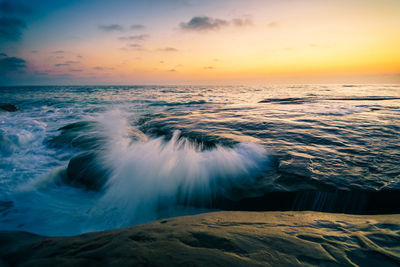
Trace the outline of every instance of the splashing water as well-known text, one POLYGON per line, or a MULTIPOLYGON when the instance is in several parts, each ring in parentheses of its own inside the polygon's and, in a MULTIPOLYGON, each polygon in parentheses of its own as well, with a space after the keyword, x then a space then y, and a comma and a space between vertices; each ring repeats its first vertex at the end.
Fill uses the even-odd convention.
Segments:
MULTIPOLYGON (((15 196, 15 210, 24 210, 24 216, 29 219, 24 225, 17 228, 47 235, 67 235, 116 228, 145 222, 160 218, 202 212, 218 196, 228 196, 231 189, 253 183, 268 165, 269 158, 264 148, 260 145, 252 143, 241 143, 232 148, 227 148, 220 146, 206 150, 200 145, 180 136, 180 131, 175 131, 171 139, 167 141, 162 138, 148 138, 144 136, 134 142, 129 134, 132 128, 122 114, 116 111, 107 113, 100 119, 102 135, 107 137, 107 141, 98 151, 98 164, 108 169, 110 174, 102 191, 94 193, 59 184, 59 177, 66 168, 62 168, 46 177, 57 182, 55 183, 44 182, 43 178, 36 180, 36 184, 21 189, 15 196), (43 214, 54 219, 43 219, 43 214)), ((13 214, 15 220, 22 220, 17 212, 13 214)))

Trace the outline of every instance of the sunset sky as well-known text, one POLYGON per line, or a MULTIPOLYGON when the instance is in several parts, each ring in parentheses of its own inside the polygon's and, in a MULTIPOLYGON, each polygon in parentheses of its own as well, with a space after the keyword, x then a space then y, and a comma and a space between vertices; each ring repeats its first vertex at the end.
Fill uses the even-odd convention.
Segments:
POLYGON ((400 83, 400 0, 247 0, 122 0, 106 1, 84 0, 61 0, 57 1, 35 0, 2 0, 0 4, 0 85, 95 84, 183 84, 278 83, 400 83))

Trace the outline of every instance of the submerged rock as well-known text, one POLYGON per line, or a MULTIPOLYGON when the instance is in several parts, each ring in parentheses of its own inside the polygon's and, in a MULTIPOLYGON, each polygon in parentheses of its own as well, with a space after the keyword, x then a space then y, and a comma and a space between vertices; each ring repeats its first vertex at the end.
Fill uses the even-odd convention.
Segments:
POLYGON ((2 103, 4 104, 0 104, 0 110, 2 110, 10 112, 14 112, 19 110, 20 109, 16 106, 12 104, 8 103, 2 103))
POLYGON ((98 191, 102 189, 107 180, 109 172, 99 161, 97 153, 92 151, 84 152, 77 155, 72 158, 69 163, 66 172, 66 174, 63 178, 64 182, 72 186, 78 187, 82 187, 88 190, 94 190, 98 191))

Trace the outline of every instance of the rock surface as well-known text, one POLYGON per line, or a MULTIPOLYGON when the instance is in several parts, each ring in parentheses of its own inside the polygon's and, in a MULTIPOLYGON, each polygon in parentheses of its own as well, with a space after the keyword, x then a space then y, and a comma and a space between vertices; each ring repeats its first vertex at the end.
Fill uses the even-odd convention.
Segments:
POLYGON ((88 190, 93 190, 97 191, 101 190, 103 186, 106 182, 109 174, 109 171, 101 165, 99 160, 96 158, 98 157, 96 153, 92 151, 87 152, 83 152, 73 157, 69 162, 64 180, 68 184, 72 186, 80 187, 84 187, 88 190))
POLYGON ((0 245, 1 265, 48 266, 221 266, 365 266, 398 266, 400 262, 400 215, 365 215, 361 216, 312 212, 215 212, 205 214, 167 219, 132 227, 71 237, 41 238, 27 233, 9 232, 0 233, 0 245))

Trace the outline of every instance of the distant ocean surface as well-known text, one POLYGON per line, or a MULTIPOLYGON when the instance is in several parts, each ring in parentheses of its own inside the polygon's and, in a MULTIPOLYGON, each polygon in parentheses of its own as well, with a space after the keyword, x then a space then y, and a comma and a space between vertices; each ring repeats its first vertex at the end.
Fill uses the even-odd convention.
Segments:
POLYGON ((254 87, 238 86, 227 87, 153 86, 0 87, 0 102, 13 104, 21 109, 15 112, 0 111, 0 230, 21 230, 46 235, 69 235, 128 226, 166 217, 200 213, 212 210, 315 210, 327 212, 368 213, 400 213, 400 85, 295 85, 254 87))

